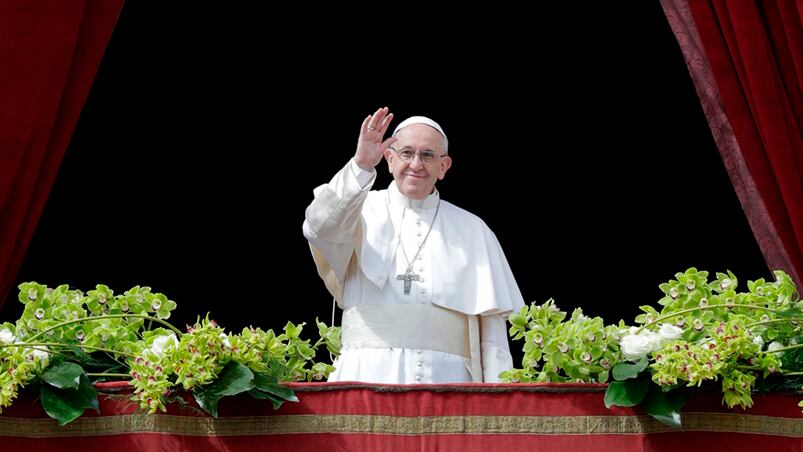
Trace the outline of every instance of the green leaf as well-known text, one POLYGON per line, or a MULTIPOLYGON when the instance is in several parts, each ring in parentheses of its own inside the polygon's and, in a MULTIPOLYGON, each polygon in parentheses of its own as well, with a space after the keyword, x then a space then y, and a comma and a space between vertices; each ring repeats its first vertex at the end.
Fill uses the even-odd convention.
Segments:
POLYGON ((685 390, 677 389, 667 392, 662 391, 658 385, 650 385, 649 392, 640 405, 643 410, 660 422, 664 424, 677 429, 681 429, 681 408, 688 399, 688 394, 685 390))
POLYGON ((293 390, 273 381, 268 376, 258 373, 254 375, 254 385, 257 389, 281 398, 281 399, 295 402, 299 401, 293 390))
POLYGON ((60 395, 56 393, 56 389, 46 383, 41 386, 41 403, 47 414, 54 419, 62 426, 70 422, 78 417, 84 412, 84 408, 78 408, 65 401, 60 395))
POLYGON ((249 368, 242 364, 234 361, 229 361, 221 372, 216 382, 204 388, 205 392, 216 395, 223 396, 235 395, 246 391, 254 387, 254 374, 249 368))
POLYGON ((615 381, 610 383, 606 391, 604 399, 605 406, 609 408, 612 406, 628 407, 637 405, 643 400, 649 388, 650 379, 642 378, 641 379, 621 381, 615 381))
POLYGON ((635 378, 646 368, 649 363, 648 359, 645 357, 633 364, 622 362, 618 363, 613 367, 612 372, 614 379, 620 381, 635 378))
POLYGON ((48 384, 60 389, 68 388, 75 389, 79 387, 80 381, 80 377, 84 372, 81 366, 70 362, 61 362, 49 366, 42 375, 42 379, 48 384))
POLYGON ((281 398, 261 391, 257 389, 253 389, 247 392, 252 396, 257 399, 266 399, 271 401, 273 405, 274 410, 278 410, 285 401, 281 398))
POLYGON ((94 408, 97 412, 99 408, 96 391, 89 381, 85 374, 81 374, 79 386, 75 389, 59 389, 47 384, 41 384, 41 402, 43 407, 49 416, 57 420, 60 425, 65 425, 78 417, 88 408, 94 408))
POLYGON ((229 361, 223 369, 215 382, 192 392, 196 401, 200 407, 208 412, 214 417, 218 417, 217 404, 220 399, 225 396, 235 395, 249 390, 254 387, 254 375, 252 371, 244 365, 234 361, 229 361))

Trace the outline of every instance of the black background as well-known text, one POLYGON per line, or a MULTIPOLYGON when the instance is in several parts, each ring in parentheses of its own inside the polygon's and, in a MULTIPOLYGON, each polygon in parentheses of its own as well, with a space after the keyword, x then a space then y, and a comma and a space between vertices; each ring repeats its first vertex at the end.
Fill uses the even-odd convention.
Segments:
MULTIPOLYGON (((281 11, 236 10, 234 6, 127 2, 122 12, 18 278, 88 290, 103 282, 119 292, 138 284, 149 286, 179 303, 172 319, 180 326, 209 311, 223 326, 236 331, 249 324, 278 329, 288 320, 312 322, 316 316, 329 322, 331 299, 318 278, 300 227, 314 187, 325 182, 352 156, 361 120, 385 104, 401 119, 418 113, 438 120, 449 136, 453 167, 438 187, 444 198, 482 217, 499 237, 526 301, 544 302, 552 296, 565 311, 581 306, 587 314, 632 323, 639 305, 652 304, 661 296, 656 286, 691 266, 712 271, 732 270, 744 281, 769 275, 714 144, 679 49, 657 1, 537 6, 534 13, 511 9, 465 9, 447 16, 410 3, 384 11, 369 3, 358 17, 332 6, 307 6, 281 11)), ((3 309, 3 320, 15 320, 22 309, 13 292, 3 309)), ((376 188, 384 188, 391 180, 382 162, 376 188)))

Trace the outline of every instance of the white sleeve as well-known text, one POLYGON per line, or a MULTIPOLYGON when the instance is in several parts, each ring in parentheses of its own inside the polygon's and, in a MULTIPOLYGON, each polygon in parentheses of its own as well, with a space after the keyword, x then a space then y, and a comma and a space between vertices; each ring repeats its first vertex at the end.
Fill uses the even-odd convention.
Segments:
POLYGON ((360 189, 365 189, 369 182, 373 182, 374 177, 376 173, 375 169, 372 169, 372 171, 366 171, 359 167, 353 159, 351 159, 348 166, 351 168, 353 174, 356 178, 359 185, 360 189))
POLYGON ((510 370, 513 366, 512 357, 509 350, 507 327, 507 315, 496 315, 480 316, 481 344, 481 352, 483 372, 483 382, 497 383, 501 381, 497 376, 503 371, 510 370))
POLYGON ((376 172, 372 173, 363 171, 352 160, 336 174, 330 182, 315 189, 313 202, 306 209, 303 230, 304 235, 329 263, 339 280, 343 279, 356 244, 362 206, 375 179, 376 172))

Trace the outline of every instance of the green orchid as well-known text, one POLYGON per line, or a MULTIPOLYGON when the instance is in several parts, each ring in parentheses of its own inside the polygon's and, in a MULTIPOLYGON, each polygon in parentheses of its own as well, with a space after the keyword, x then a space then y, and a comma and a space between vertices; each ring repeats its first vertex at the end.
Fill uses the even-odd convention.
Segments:
POLYGON ((621 320, 618 325, 604 326, 601 319, 589 319, 576 309, 567 320, 567 314, 557 309, 552 299, 542 305, 533 304, 510 315, 510 334, 514 340, 524 339, 522 368, 503 372, 500 376, 504 381, 539 382, 553 381, 605 382, 612 378, 606 393, 606 405, 632 406, 638 404, 662 422, 680 427, 679 410, 688 394, 682 388, 719 385, 722 391, 724 405, 746 408, 752 405, 752 393, 761 386, 772 387, 785 375, 788 381, 800 387, 803 368, 803 344, 803 323, 803 303, 791 278, 783 271, 775 271, 775 282, 762 279, 747 282, 747 291, 740 291, 739 280, 732 272, 716 273, 716 279, 708 282, 709 272, 691 269, 675 274, 675 279, 659 285, 663 295, 657 302, 658 308, 644 304, 634 322, 640 327, 629 327, 621 320), (649 389, 650 383, 659 389, 649 389))
POLYGON ((129 377, 134 390, 132 400, 149 413, 164 411, 175 391, 190 390, 202 408, 216 416, 218 399, 245 391, 257 398, 269 399, 275 408, 287 400, 297 400, 292 392, 278 382, 325 378, 334 368, 330 365, 313 361, 318 348, 323 345, 336 355, 340 347, 340 330, 316 321, 321 338, 314 345, 300 337, 304 324, 288 323, 282 335, 252 327, 244 328, 240 334, 228 333, 208 316, 200 319, 184 333, 165 321, 176 307, 175 302, 145 286, 136 286, 117 296, 108 286, 100 284, 86 293, 61 285, 52 290, 41 284, 30 282, 19 285, 19 299, 25 306, 22 316, 14 323, 0 324, 0 410, 13 402, 21 388, 36 382, 41 388, 41 401, 47 413, 63 424, 72 421, 87 408, 97 408, 97 397, 88 377, 103 379, 129 377))

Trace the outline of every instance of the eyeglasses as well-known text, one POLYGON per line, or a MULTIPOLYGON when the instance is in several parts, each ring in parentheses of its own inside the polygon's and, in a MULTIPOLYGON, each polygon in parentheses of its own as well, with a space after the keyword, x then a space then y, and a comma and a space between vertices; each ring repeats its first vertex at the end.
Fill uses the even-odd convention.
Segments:
POLYGON ((412 162, 417 154, 419 159, 423 164, 428 165, 434 163, 438 159, 448 155, 444 153, 439 156, 434 152, 428 150, 426 151, 421 151, 415 152, 411 150, 405 149, 400 151, 396 149, 392 146, 388 147, 395 152, 403 162, 408 163, 412 162))

